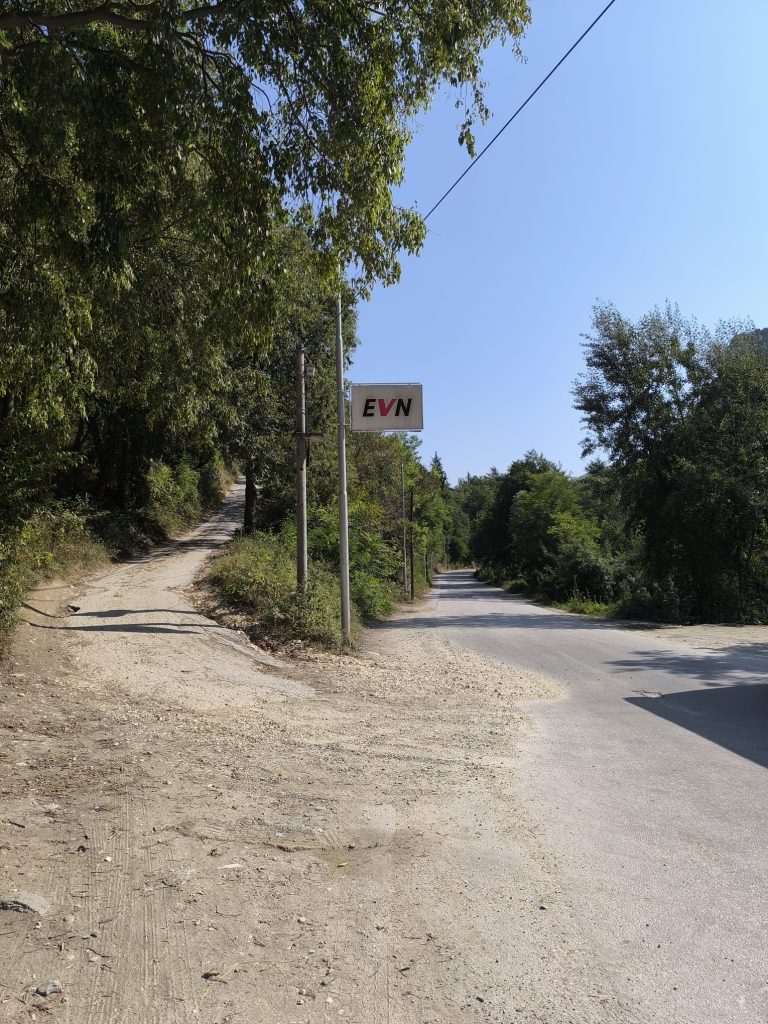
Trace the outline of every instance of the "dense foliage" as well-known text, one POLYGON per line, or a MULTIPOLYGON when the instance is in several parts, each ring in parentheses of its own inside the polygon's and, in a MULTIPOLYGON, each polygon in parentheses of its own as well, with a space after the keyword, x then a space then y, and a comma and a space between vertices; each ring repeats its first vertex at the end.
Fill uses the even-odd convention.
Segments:
POLYGON ((575 399, 587 427, 584 455, 599 455, 581 478, 572 478, 539 454, 531 451, 505 472, 463 479, 455 490, 457 530, 451 543, 456 557, 475 559, 484 578, 513 585, 570 607, 679 621, 705 620, 764 621, 768 615, 768 333, 740 324, 724 324, 713 334, 681 316, 673 306, 654 311, 633 324, 608 305, 595 309, 594 331, 585 345, 587 371, 575 385, 575 399))
POLYGON ((250 472, 275 479, 286 442, 283 403, 295 344, 301 339, 329 380, 328 327, 334 294, 342 286, 347 333, 352 332, 354 295, 398 277, 398 251, 418 251, 424 230, 417 213, 393 202, 413 119, 443 86, 458 96, 460 143, 472 151, 472 121, 485 116, 480 73, 481 52, 492 40, 509 38, 514 54, 529 17, 526 0, 447 0, 437 8, 423 0, 393 0, 381 6, 269 0, 259 5, 223 2, 197 5, 159 0, 89 4, 58 1, 0 2, 0 625, 7 620, 22 587, 25 525, 57 501, 106 536, 111 548, 132 548, 195 517, 215 499, 222 465, 237 459, 250 472), (339 267, 348 269, 349 287, 340 280, 339 267))
MULTIPOLYGON (((217 591, 228 603, 249 613, 252 636, 275 645, 297 637, 335 647, 342 646, 338 567, 338 512, 334 439, 330 430, 313 448, 309 479, 309 577, 306 597, 296 592, 294 500, 286 485, 292 466, 292 454, 286 450, 283 464, 274 459, 262 482, 263 499, 257 503, 257 533, 237 539, 212 561, 210 577, 217 591)), ((448 488, 436 457, 429 469, 419 462, 417 446, 412 438, 401 439, 388 435, 351 435, 348 453, 350 508, 351 595, 355 620, 380 618, 391 612, 396 601, 403 599, 403 563, 413 555, 414 589, 417 594, 428 585, 433 567, 443 558, 446 539, 448 488), (403 480, 405 484, 405 516, 403 512, 403 480)))

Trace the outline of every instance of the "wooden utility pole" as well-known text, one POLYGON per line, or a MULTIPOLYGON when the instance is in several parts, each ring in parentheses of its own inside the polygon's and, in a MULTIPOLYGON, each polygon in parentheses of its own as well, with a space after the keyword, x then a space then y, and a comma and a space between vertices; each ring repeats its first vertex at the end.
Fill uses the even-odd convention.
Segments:
POLYGON ((257 492, 255 472, 255 461, 252 455, 249 455, 246 460, 245 467, 245 502, 243 526, 243 535, 248 536, 255 532, 256 509, 256 502, 257 492))

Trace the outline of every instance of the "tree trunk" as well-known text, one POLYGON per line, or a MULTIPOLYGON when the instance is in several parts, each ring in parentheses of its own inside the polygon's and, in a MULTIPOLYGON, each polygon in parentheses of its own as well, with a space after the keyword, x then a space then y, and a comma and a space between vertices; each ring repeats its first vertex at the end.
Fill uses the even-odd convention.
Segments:
POLYGON ((12 393, 8 392, 0 398, 0 419, 6 420, 11 418, 14 413, 15 401, 15 397, 12 393))
POLYGON ((131 450, 130 439, 127 433, 122 436, 120 444, 119 467, 117 485, 118 507, 123 510, 128 509, 130 490, 130 460, 131 450))
POLYGON ((247 536, 251 535, 255 532, 256 510, 256 490, 255 467, 254 461, 252 457, 247 458, 245 468, 245 503, 243 527, 243 534, 247 536))

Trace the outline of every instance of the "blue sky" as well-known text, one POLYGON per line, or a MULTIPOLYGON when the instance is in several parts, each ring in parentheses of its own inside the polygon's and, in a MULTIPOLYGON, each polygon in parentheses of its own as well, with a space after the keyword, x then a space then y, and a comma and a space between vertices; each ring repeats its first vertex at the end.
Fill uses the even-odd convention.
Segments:
MULTIPOLYGON (((451 479, 507 464, 533 446, 572 472, 579 472, 581 427, 569 391, 583 364, 580 335, 589 330, 593 302, 606 299, 633 318, 668 299, 709 326, 722 318, 745 317, 768 326, 768 3, 764 0, 620 0, 429 221, 428 239, 419 257, 404 257, 400 284, 378 290, 359 310, 360 345, 350 375, 353 381, 419 381, 425 388, 424 457, 438 450, 451 479)), ((500 47, 489 52, 485 72, 493 118, 477 132, 478 150, 604 6, 604 0, 532 0, 533 22, 523 45, 528 61, 522 65, 500 47)), ((456 144, 457 111, 444 95, 419 120, 398 199, 426 212, 466 165, 467 156, 456 144)))

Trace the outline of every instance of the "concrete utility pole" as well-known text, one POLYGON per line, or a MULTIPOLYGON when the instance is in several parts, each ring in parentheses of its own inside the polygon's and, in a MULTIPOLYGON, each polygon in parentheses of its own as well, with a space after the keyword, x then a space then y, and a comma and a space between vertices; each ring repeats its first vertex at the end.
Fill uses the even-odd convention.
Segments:
POLYGON ((408 592, 408 566, 407 543, 406 499, 405 478, 404 454, 401 450, 401 495, 402 517, 403 528, 402 547, 403 592, 406 596, 408 592))
POLYGON ((338 459, 339 495, 339 543, 342 629, 343 641, 346 646, 351 646, 350 588, 349 573, 349 538, 345 444, 346 424, 346 401, 344 379, 344 356, 342 332, 342 312, 341 293, 338 292, 336 302, 336 373, 337 395, 338 459))
POLYGON ((410 489, 410 500, 409 517, 410 521, 409 538, 410 583, 410 597, 411 601, 415 600, 415 570, 414 547, 414 490, 412 486, 410 489))
POLYGON ((295 420, 296 477, 297 579, 297 593, 306 595, 308 569, 307 546, 307 435, 306 420, 305 349, 299 345, 296 350, 296 397, 295 420))

